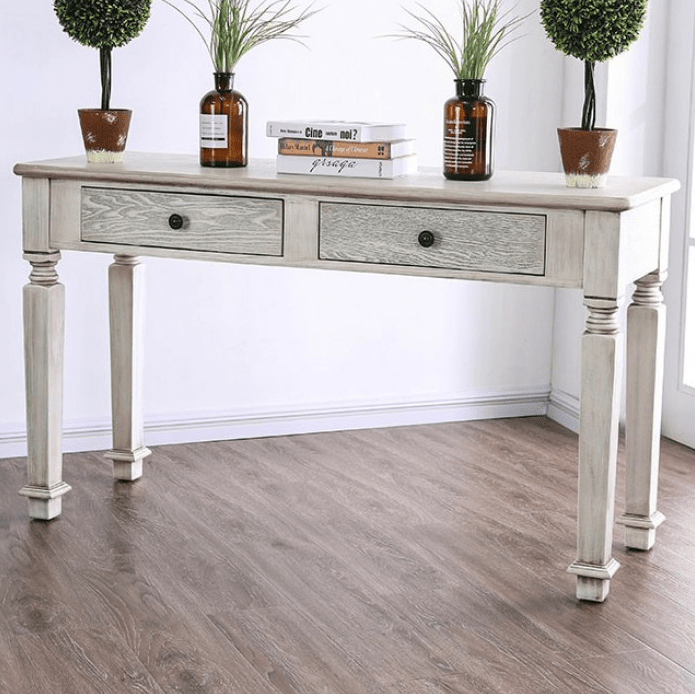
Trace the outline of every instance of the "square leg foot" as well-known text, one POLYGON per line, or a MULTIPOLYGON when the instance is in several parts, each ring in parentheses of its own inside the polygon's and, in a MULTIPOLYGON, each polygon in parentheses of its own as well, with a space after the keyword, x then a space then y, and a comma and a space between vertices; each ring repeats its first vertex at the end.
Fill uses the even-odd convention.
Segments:
POLYGON ((630 514, 623 514, 616 522, 625 525, 625 544, 627 548, 645 551, 649 550, 654 546, 656 539, 656 528, 666 519, 662 513, 657 511, 650 516, 641 516, 630 514))
POLYGON ((150 449, 144 447, 131 451, 125 451, 113 450, 103 454, 107 458, 113 462, 113 478, 117 480, 122 480, 126 482, 132 482, 142 477, 142 461, 151 453, 150 449))
POLYGON ((577 575, 577 585, 576 594, 578 599, 595 602, 603 602, 606 598, 609 592, 610 586, 610 580, 616 573, 621 564, 611 557, 605 565, 598 565, 590 564, 577 560, 568 568, 568 572, 577 575))
POLYGON ((589 578, 578 576, 577 581, 576 593, 577 599, 582 600, 596 602, 603 602, 609 594, 610 586, 610 580, 604 579, 589 578))
POLYGON ((114 461, 113 464, 113 478, 118 480, 127 481, 133 481, 139 479, 142 475, 143 470, 142 459, 131 463, 114 461))
POLYGON ((142 462, 144 458, 150 455, 151 451, 145 447, 142 447, 133 451, 112 450, 105 453, 105 457, 113 461, 113 475, 114 479, 126 481, 133 481, 141 477, 143 472, 143 466, 142 462))
POLYGON ((28 498, 28 508, 30 517, 37 520, 51 520, 59 516, 62 510, 62 496, 72 488, 67 483, 62 482, 52 487, 43 487, 28 485, 21 489, 19 493, 28 498))
POLYGON ((59 516, 62 510, 62 499, 60 498, 46 500, 30 499, 28 501, 28 510, 30 518, 38 520, 51 520, 59 516))
POLYGON ((627 548, 645 551, 649 550, 654 546, 656 538, 656 529, 640 529, 626 526, 625 531, 625 545, 627 548))

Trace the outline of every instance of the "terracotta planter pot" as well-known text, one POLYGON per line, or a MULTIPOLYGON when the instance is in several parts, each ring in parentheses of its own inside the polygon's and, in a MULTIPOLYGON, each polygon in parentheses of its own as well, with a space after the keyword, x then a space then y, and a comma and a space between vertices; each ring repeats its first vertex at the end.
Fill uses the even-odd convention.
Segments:
POLYGON ((108 110, 94 109, 79 109, 78 113, 88 162, 97 163, 111 163, 123 161, 123 153, 125 149, 132 111, 124 109, 112 109, 108 110))
POLYGON ((599 128, 589 131, 576 128, 558 128, 561 155, 566 178, 567 187, 596 188, 605 186, 617 134, 616 130, 599 128))

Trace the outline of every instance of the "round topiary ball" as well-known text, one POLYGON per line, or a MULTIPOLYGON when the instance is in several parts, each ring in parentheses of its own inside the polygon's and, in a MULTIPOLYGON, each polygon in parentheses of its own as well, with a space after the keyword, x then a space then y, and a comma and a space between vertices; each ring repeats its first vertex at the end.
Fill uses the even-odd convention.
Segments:
POLYGON ((550 40, 560 52, 590 62, 603 62, 623 52, 630 44, 636 40, 642 28, 646 15, 648 0, 542 0, 540 7, 541 21, 550 40))
POLYGON ((148 20, 150 13, 151 0, 55 0, 54 8, 60 24, 65 32, 73 39, 83 45, 95 48, 122 46, 140 34, 148 20))

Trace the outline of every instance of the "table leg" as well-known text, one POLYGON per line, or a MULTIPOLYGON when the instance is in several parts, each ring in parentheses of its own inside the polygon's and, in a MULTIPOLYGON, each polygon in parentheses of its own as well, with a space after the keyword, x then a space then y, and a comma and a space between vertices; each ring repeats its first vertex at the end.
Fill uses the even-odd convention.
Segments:
POLYGON ((567 570, 577 575, 577 598, 601 603, 609 593, 610 580, 620 566, 611 556, 613 529, 620 389, 619 385, 622 354, 622 340, 617 319, 618 301, 585 299, 589 315, 582 340, 580 429, 579 443, 578 551, 576 560, 567 570))
POLYGON ((145 267, 139 263, 137 256, 115 255, 113 264, 109 265, 109 300, 110 322, 113 449, 104 455, 113 461, 113 475, 116 479, 132 481, 142 476, 142 460, 151 453, 143 444, 142 384, 143 375, 144 277, 145 267))
POLYGON ((29 283, 24 288, 24 333, 28 454, 27 459, 27 483, 19 492, 28 498, 30 518, 49 520, 61 514, 62 495, 71 489, 62 479, 62 446, 63 355, 64 343, 64 286, 58 282, 56 266, 61 254, 53 253, 28 253, 23 256, 32 266, 29 283))
POLYGON ((627 344, 626 479, 626 511, 617 521, 625 525, 625 543, 628 548, 647 550, 654 546, 656 529, 665 518, 656 508, 657 502, 665 331, 665 308, 661 291, 664 274, 656 272, 637 280, 632 303, 628 308, 627 327, 627 344))

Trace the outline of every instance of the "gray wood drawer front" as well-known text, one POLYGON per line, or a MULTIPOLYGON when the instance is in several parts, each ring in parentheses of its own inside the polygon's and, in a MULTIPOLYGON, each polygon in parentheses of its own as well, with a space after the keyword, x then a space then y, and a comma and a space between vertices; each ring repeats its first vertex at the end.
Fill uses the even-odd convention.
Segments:
POLYGON ((283 252, 283 201, 279 199, 183 193, 170 193, 128 189, 83 187, 81 199, 81 240, 95 242, 208 251, 224 253, 281 256, 283 252), (172 228, 171 215, 178 215, 181 219, 174 218, 173 225, 182 224, 180 229, 172 228))
POLYGON ((489 272, 537 275, 543 275, 545 271, 545 250, 546 216, 541 214, 442 209, 438 208, 402 207, 325 202, 320 204, 320 237, 319 258, 328 260, 429 267, 489 272), (424 248, 417 239, 422 231, 430 231, 434 237, 434 244, 424 248))

